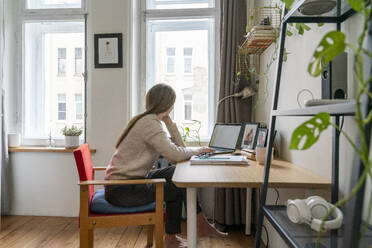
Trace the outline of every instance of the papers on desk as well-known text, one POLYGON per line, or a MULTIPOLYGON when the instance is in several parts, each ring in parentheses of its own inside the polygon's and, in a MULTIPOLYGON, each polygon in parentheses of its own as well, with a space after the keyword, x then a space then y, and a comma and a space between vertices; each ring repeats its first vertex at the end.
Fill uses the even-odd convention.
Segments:
POLYGON ((215 155, 217 156, 204 157, 192 156, 190 160, 190 164, 193 165, 249 165, 249 163, 245 156, 227 155, 219 155, 221 156, 215 155))

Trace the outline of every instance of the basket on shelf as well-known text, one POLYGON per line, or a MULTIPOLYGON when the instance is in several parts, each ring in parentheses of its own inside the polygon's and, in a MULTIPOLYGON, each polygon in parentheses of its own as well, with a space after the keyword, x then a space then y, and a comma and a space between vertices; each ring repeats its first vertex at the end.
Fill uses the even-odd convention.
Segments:
POLYGON ((259 8, 255 8, 248 11, 249 14, 248 19, 249 17, 247 28, 249 31, 246 36, 246 39, 240 48, 240 54, 261 54, 265 49, 271 45, 278 36, 280 27, 281 18, 280 9, 277 7, 261 7, 259 8))

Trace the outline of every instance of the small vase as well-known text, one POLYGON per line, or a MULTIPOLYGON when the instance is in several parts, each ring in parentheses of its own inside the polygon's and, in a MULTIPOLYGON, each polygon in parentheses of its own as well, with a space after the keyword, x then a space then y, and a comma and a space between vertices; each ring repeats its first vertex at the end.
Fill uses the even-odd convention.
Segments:
POLYGON ((75 148, 79 146, 79 136, 65 136, 65 147, 68 148, 75 148))

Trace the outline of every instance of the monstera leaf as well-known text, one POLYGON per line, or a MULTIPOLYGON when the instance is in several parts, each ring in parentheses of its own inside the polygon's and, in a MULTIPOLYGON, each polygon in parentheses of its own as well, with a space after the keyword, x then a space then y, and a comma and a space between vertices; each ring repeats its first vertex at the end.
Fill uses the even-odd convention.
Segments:
POLYGON ((359 12, 361 11, 364 6, 365 1, 363 0, 348 0, 349 5, 355 10, 359 12))
POLYGON ((292 134, 290 146, 290 149, 299 150, 305 150, 309 148, 318 141, 321 133, 331 124, 330 119, 330 114, 322 112, 319 113, 309 120, 305 122, 296 128, 292 134))
POLYGON ((282 2, 284 2, 286 6, 287 9, 290 9, 291 6, 294 1, 295 0, 282 0, 282 2))
POLYGON ((332 59, 345 50, 346 46, 345 39, 345 34, 339 31, 331 31, 324 36, 318 45, 314 53, 311 61, 308 67, 309 74, 315 77, 320 75, 324 66, 329 63, 332 59))

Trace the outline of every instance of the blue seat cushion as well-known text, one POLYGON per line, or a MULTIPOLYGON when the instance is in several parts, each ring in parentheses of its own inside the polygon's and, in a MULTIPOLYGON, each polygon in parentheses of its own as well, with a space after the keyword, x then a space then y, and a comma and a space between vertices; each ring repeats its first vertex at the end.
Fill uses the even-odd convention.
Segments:
POLYGON ((126 214, 144 212, 150 212, 155 211, 155 202, 150 203, 146 205, 137 206, 133 207, 122 207, 110 204, 109 202, 105 200, 104 193, 104 191, 105 190, 101 189, 96 191, 92 199, 91 206, 90 204, 90 209, 92 213, 103 214, 126 214))

